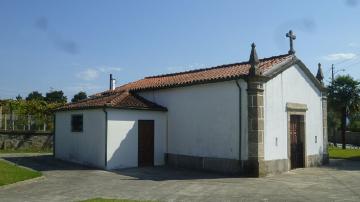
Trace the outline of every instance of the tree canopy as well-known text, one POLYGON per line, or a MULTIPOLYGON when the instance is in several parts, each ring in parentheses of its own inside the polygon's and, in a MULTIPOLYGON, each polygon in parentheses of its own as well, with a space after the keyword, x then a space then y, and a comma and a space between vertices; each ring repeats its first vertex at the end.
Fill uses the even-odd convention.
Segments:
POLYGON ((328 87, 328 100, 329 106, 332 110, 340 115, 341 124, 341 128, 342 144, 344 150, 345 148, 345 134, 347 126, 346 125, 347 120, 351 115, 355 115, 360 109, 360 82, 356 80, 349 75, 341 75, 336 78, 328 87))
POLYGON ((16 100, 22 100, 22 97, 19 93, 16 97, 16 100))
POLYGON ((71 101, 72 102, 78 102, 79 101, 87 98, 87 96, 86 92, 80 91, 79 93, 75 94, 71 101))
POLYGON ((346 75, 342 76, 338 76, 331 84, 328 88, 328 95, 329 103, 331 107, 338 111, 345 109, 346 109, 347 113, 356 112, 360 111, 359 110, 360 96, 360 82, 356 80, 355 80, 349 75, 346 75))
POLYGON ((45 100, 46 102, 51 103, 65 103, 67 102, 67 98, 64 94, 62 90, 57 90, 59 91, 51 91, 47 93, 46 92, 45 100))
POLYGON ((32 91, 34 92, 29 93, 27 97, 26 98, 27 101, 34 100, 44 100, 44 98, 42 94, 37 91, 32 91))

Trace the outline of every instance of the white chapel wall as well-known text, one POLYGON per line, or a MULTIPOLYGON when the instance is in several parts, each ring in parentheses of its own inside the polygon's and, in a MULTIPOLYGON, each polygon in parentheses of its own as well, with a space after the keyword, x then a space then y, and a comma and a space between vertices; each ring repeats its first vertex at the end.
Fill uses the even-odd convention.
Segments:
MULTIPOLYGON (((226 81, 224 82, 210 83, 177 88, 173 88, 160 90, 141 92, 140 95, 150 100, 168 108, 167 116, 168 118, 168 153, 205 157, 212 157, 234 159, 239 159, 239 90, 234 81, 226 81)), ((247 159, 247 95, 246 91, 247 85, 243 80, 240 80, 242 91, 242 159, 247 159)))
POLYGON ((322 132, 322 109, 321 96, 320 92, 300 68, 296 65, 294 65, 266 83, 265 86, 264 121, 265 125, 264 140, 264 150, 265 160, 283 159, 287 159, 287 118, 286 103, 289 102, 306 104, 308 109, 306 113, 306 126, 305 130, 306 136, 306 155, 322 154, 322 145, 323 141, 322 132), (317 143, 315 143, 315 136, 317 136, 317 143))

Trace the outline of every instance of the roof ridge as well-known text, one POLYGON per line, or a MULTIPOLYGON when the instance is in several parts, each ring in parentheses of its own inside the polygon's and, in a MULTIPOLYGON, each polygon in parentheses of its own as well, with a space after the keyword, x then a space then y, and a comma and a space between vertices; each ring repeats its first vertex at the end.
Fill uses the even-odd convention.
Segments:
MULTIPOLYGON (((180 72, 176 72, 167 74, 163 74, 152 76, 148 76, 141 79, 139 80, 154 78, 166 77, 170 76, 174 76, 183 74, 194 73, 204 71, 221 68, 225 68, 231 66, 238 65, 242 65, 249 64, 249 61, 241 61, 243 62, 232 63, 220 65, 204 68, 189 70, 180 72)), ((262 62, 266 60, 270 60, 273 59, 287 56, 292 55, 287 53, 288 54, 285 54, 259 59, 261 63, 262 62)), ((131 81, 130 83, 132 83, 131 81)))
MULTIPOLYGON (((160 105, 145 98, 136 93, 136 91, 151 89, 157 89, 177 87, 200 84, 204 83, 231 80, 238 78, 247 78, 250 66, 249 61, 236 63, 226 64, 213 67, 181 72, 150 77, 146 77, 142 79, 125 84, 116 88, 116 90, 107 90, 75 103, 70 103, 62 107, 58 108, 59 110, 87 108, 92 107, 113 107, 133 109, 157 109, 160 105)), ((292 60, 296 59, 296 55, 286 54, 274 56, 260 59, 261 62, 259 67, 263 73, 270 72, 273 68, 287 64, 292 60)))
POLYGON ((118 94, 117 96, 110 101, 110 104, 115 106, 117 104, 123 101, 126 97, 130 95, 129 91, 121 91, 114 94, 118 94), (116 99, 119 98, 119 100, 116 99))
POLYGON ((77 101, 76 102, 72 102, 64 104, 64 106, 71 105, 71 104, 75 104, 75 103, 77 104, 93 100, 100 99, 102 98, 111 96, 116 94, 120 94, 120 95, 124 92, 120 91, 117 91, 111 92, 107 90, 108 91, 102 91, 104 92, 97 93, 93 95, 90 95, 88 98, 77 101))
POLYGON ((163 106, 158 104, 147 99, 142 96, 141 96, 138 94, 133 92, 129 92, 130 95, 142 102, 153 105, 157 107, 166 108, 163 106))

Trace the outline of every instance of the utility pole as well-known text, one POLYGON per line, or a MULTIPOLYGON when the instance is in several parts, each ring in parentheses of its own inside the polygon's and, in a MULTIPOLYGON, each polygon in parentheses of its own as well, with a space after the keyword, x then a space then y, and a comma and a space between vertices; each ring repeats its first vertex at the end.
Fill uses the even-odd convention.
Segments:
POLYGON ((331 77, 332 81, 331 81, 333 84, 335 77, 334 79, 335 75, 336 73, 337 75, 337 73, 345 71, 345 69, 343 69, 337 70, 335 73, 335 68, 334 64, 332 64, 331 69, 331 73, 332 79, 331 77))

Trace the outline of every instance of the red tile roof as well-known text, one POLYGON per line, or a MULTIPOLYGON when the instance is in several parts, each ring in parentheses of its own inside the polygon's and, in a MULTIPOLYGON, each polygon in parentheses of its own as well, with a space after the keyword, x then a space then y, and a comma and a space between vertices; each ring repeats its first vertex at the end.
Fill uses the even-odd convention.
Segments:
MULTIPOLYGON (((119 87, 112 91, 109 90, 101 93, 96 94, 91 98, 75 103, 69 103, 59 108, 59 110, 89 108, 93 108, 106 106, 110 107, 123 108, 149 109, 160 110, 166 110, 166 108, 149 101, 137 95, 136 91, 167 88, 174 87, 198 84, 199 83, 206 83, 218 81, 229 80, 245 77, 248 74, 250 66, 249 62, 244 62, 238 63, 224 65, 208 68, 182 72, 177 73, 146 77, 143 79, 129 83, 119 87)), ((264 73, 279 63, 285 62, 296 56, 287 54, 285 55, 281 55, 268 58, 260 59, 259 69, 261 73, 264 73)))
MULTIPOLYGON (((126 84, 115 89, 121 91, 126 89, 133 91, 143 90, 164 88, 173 87, 184 85, 189 85, 199 83, 205 83, 220 80, 229 80, 238 78, 247 75, 249 71, 250 65, 248 62, 244 62, 240 63, 237 63, 218 66, 214 67, 183 72, 163 75, 146 77, 140 80, 126 84)), ((266 58, 260 60, 259 68, 261 73, 263 73, 270 69, 275 65, 280 63, 293 57, 293 55, 285 54, 287 55, 282 55, 266 58)))
POLYGON ((137 95, 136 93, 132 93, 128 91, 122 91, 120 92, 111 92, 103 93, 99 96, 93 96, 90 98, 82 100, 78 102, 65 104, 57 109, 58 110, 86 109, 93 108, 110 107, 114 108, 127 109, 145 109, 143 110, 149 109, 153 110, 166 111, 166 108, 157 104, 147 100, 142 97, 137 95))

